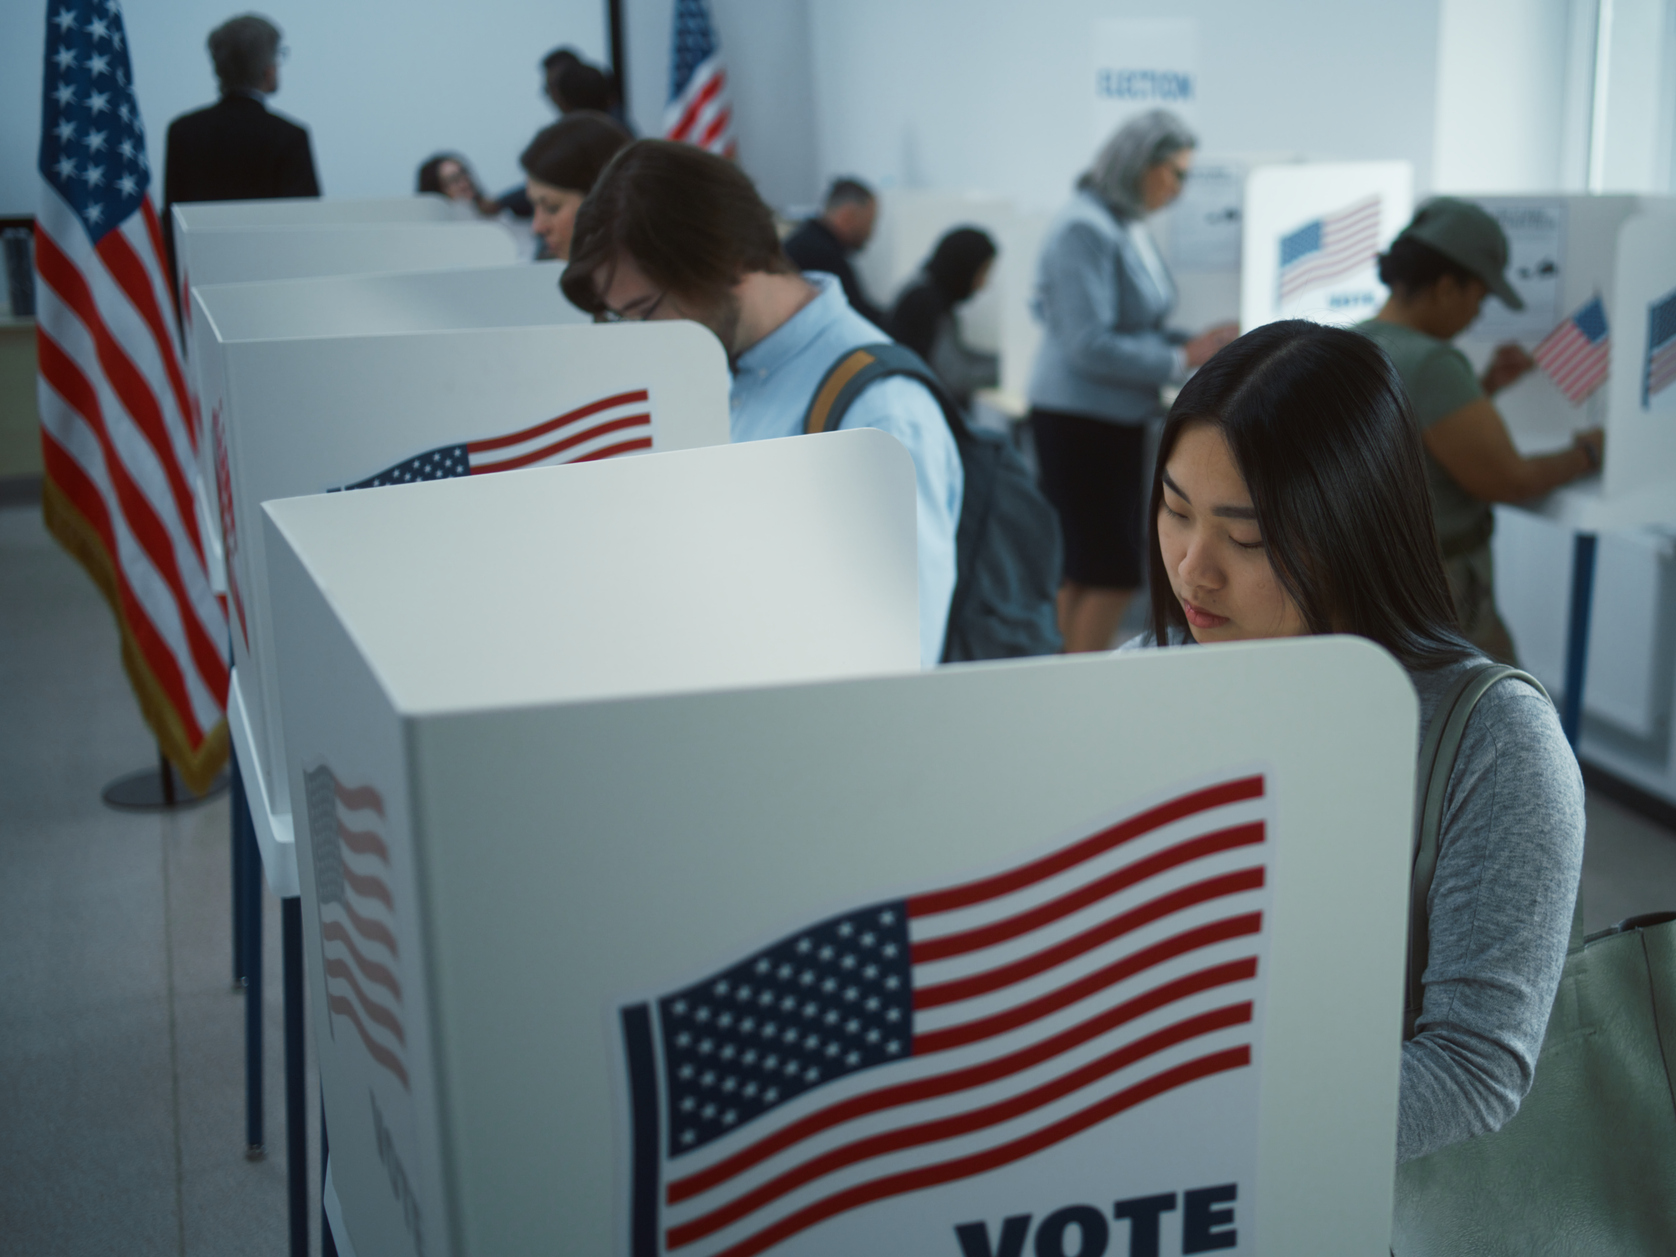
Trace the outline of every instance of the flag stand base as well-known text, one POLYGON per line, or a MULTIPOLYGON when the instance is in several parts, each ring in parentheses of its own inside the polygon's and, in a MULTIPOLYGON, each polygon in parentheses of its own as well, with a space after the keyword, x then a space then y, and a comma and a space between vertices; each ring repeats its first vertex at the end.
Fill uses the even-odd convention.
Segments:
POLYGON ((160 753, 158 765, 119 777, 104 787, 102 797, 106 805, 116 810, 133 811, 172 811, 197 806, 225 792, 229 788, 230 774, 225 770, 218 775, 204 794, 195 794, 179 781, 167 760, 160 753))

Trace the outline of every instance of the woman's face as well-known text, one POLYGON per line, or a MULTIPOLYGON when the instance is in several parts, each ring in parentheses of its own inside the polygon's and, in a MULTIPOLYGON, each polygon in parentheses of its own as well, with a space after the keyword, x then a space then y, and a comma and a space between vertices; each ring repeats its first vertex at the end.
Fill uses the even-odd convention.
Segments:
POLYGON ((1182 606, 1195 641, 1209 643, 1306 635, 1309 631, 1299 609, 1276 577, 1259 531, 1250 495, 1221 431, 1209 422, 1192 422, 1180 434, 1164 469, 1162 501, 1157 522, 1160 551, 1173 593, 1182 606))
POLYGON ((1141 195, 1144 206, 1148 212, 1159 210, 1173 202, 1181 193, 1192 164, 1193 154, 1191 150, 1184 149, 1147 168, 1141 179, 1141 195))
POLYGON ((974 296, 983 289, 986 285, 991 273, 994 259, 990 258, 981 264, 973 276, 969 297, 974 296))
POLYGON ((584 192, 556 187, 529 176, 526 181, 526 189, 534 211, 532 227, 535 233, 543 239, 551 256, 564 260, 568 260, 576 213, 586 196, 584 192))
POLYGON ((475 190, 471 178, 459 162, 448 160, 440 163, 437 169, 437 176, 440 189, 445 196, 451 199, 469 201, 475 198, 475 190))

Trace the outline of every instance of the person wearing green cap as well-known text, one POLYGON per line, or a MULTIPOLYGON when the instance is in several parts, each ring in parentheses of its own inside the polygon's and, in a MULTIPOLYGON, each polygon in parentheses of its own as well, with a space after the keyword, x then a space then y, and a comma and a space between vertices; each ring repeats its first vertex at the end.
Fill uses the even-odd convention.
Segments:
POLYGON ((1379 261, 1379 275, 1391 293, 1378 315, 1355 328, 1382 347, 1399 371, 1421 431, 1434 516, 1448 581, 1463 632, 1472 643, 1496 659, 1516 664, 1515 646, 1495 607, 1490 539, 1494 528, 1493 503, 1527 501, 1600 468, 1604 433, 1597 428, 1577 433, 1571 448, 1529 459, 1519 454, 1491 397, 1529 371, 1535 362, 1518 344, 1499 346, 1481 379, 1451 341, 1476 319, 1485 296, 1492 294, 1516 311, 1524 303, 1506 279, 1508 243, 1498 223, 1481 207, 1456 198, 1440 197, 1427 201, 1379 261))

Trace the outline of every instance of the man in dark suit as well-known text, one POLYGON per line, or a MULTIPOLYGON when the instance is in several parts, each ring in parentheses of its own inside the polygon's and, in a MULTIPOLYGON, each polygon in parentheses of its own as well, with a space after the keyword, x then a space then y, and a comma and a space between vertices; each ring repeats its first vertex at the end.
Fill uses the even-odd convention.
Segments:
POLYGON ((250 14, 233 18, 211 32, 207 44, 222 94, 218 104, 175 118, 168 129, 164 189, 164 230, 174 291, 178 294, 171 209, 175 202, 210 201, 319 196, 319 189, 307 129, 268 111, 263 100, 277 90, 281 33, 269 20, 250 14))
POLYGON ((887 325, 887 315, 871 302, 850 265, 849 255, 865 246, 871 236, 877 216, 877 201, 871 189, 854 178, 838 178, 829 187, 821 216, 806 221, 784 241, 784 251, 799 270, 829 273, 837 277, 851 308, 883 330, 887 325))

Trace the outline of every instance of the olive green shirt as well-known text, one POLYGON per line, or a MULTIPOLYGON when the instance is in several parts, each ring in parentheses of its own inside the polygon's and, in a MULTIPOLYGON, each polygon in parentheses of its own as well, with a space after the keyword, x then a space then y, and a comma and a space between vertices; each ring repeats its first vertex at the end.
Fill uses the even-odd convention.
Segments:
MULTIPOLYGON (((1423 431, 1448 415, 1486 395, 1466 356, 1449 343, 1403 325, 1370 319, 1353 328, 1377 343, 1391 359, 1406 389, 1418 426, 1423 431)), ((1446 553, 1453 549, 1452 543, 1481 531, 1487 532, 1494 518, 1491 505, 1468 494, 1427 451, 1424 456, 1436 527, 1446 553)))

